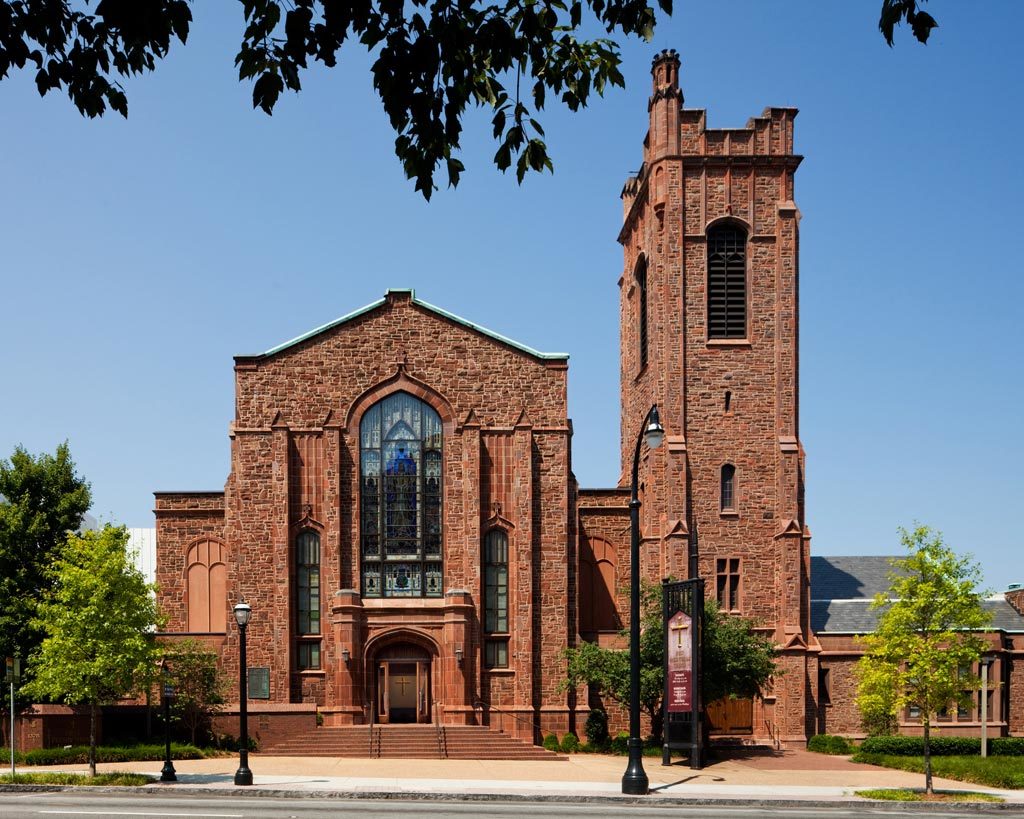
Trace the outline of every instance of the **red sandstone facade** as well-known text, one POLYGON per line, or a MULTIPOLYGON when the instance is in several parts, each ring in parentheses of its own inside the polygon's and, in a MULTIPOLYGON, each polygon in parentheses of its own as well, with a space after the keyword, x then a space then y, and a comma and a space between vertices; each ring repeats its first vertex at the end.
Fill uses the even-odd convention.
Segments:
POLYGON ((221 646, 225 670, 237 676, 237 628, 230 627, 230 606, 243 597, 255 610, 248 634, 248 666, 269 670, 269 703, 315 703, 328 725, 388 721, 388 695, 396 699, 416 688, 415 713, 402 715, 410 721, 472 724, 482 720, 533 740, 533 724, 563 733, 571 722, 568 698, 561 690, 561 652, 575 640, 575 544, 566 395, 567 356, 539 354, 495 337, 417 300, 410 291, 393 291, 371 308, 265 355, 236 357, 236 416, 231 428, 232 470, 223 493, 157 493, 158 582, 168 633, 202 633, 221 646), (443 441, 442 491, 443 593, 433 597, 368 597, 361 592, 360 422, 370 408, 399 393, 421 400, 440 416, 443 441), (507 667, 484 668, 481 623, 482 572, 481 543, 493 530, 502 532, 508 541, 508 622, 498 639, 507 646, 507 667), (319 536, 320 627, 315 636, 298 632, 296 618, 296 541, 302 531, 319 536), (315 644, 319 658, 312 669, 297 656, 301 645, 315 644), (401 666, 402 692, 385 674, 401 666))
MULTIPOLYGON (((394 720, 401 700, 403 720, 492 725, 527 739, 577 729, 576 693, 563 691, 564 649, 584 639, 615 643, 629 607, 621 592, 628 574, 628 489, 579 490, 571 471, 571 427, 566 408, 567 356, 538 354, 417 300, 410 291, 389 291, 383 301, 262 355, 236 357, 236 415, 231 427, 231 471, 223 492, 157 492, 158 592, 170 634, 197 634, 218 647, 228 674, 237 675, 237 635, 229 610, 242 597, 253 606, 248 661, 269 676, 266 705, 315 705, 328 725, 394 720), (440 541, 441 591, 434 596, 378 597, 364 553, 368 517, 361 479, 361 422, 381 402, 400 393, 422 402, 440 419, 440 541), (496 632, 486 623, 484 545, 494 532, 507 543, 507 619, 496 632), (298 543, 304 532, 318 541, 319 625, 313 634, 299 598, 309 590, 298 543)), ((643 168, 625 187, 621 292, 622 475, 628 474, 639 423, 655 401, 668 433, 667 445, 642 457, 643 573, 651 580, 686 576, 689 543, 699 533, 700 571, 714 595, 720 568, 732 574, 730 609, 756 619, 775 635, 786 675, 733 726, 758 737, 800 745, 813 729, 817 646, 808 624, 808 530, 804 520, 801 446, 798 439, 797 274, 799 212, 794 204, 793 175, 801 159, 792 153, 794 109, 769 109, 741 130, 707 130, 704 112, 682 109, 678 57, 667 51, 655 59, 643 168), (708 236, 718 225, 734 226, 745 237, 742 334, 720 340, 709 329, 708 236), (736 471, 729 506, 722 508, 721 469, 727 463, 736 471), (646 266, 643 315, 636 273, 639 263, 646 266)))
MULTIPOLYGON (((649 580, 687 577, 690 548, 697 542, 699 573, 726 609, 754 619, 775 636, 784 673, 765 698, 729 714, 712 709, 718 730, 739 730, 786 744, 803 744, 812 728, 817 645, 809 626, 809 530, 804 519, 803 457, 798 424, 798 210, 794 201, 794 174, 802 158, 793 153, 794 109, 770 108, 741 129, 708 130, 704 111, 683 109, 676 52, 664 52, 654 59, 648 130, 640 173, 628 179, 623 191, 624 223, 619 239, 624 248, 624 271, 620 279, 621 483, 627 481, 639 428, 651 403, 657 403, 668 438, 660 449, 642 454, 642 569, 649 580), (714 236, 717 229, 738 238, 729 331, 715 321, 714 236), (730 494, 723 494, 723 469, 731 469, 730 494)), ((581 501, 582 553, 592 532, 608 525, 581 501)), ((619 565, 627 566, 626 539, 619 537, 619 565)))
MULTIPOLYGON (((489 725, 530 741, 583 728, 587 692, 563 692, 564 650, 584 639, 619 646, 628 610, 629 543, 628 480, 639 426, 655 402, 668 436, 661 449, 641 452, 641 572, 650 581, 686 577, 693 549, 708 591, 726 610, 754 619, 776 642, 783 672, 758 700, 710 704, 711 729, 781 745, 802 745, 813 732, 860 734, 852 667, 860 653, 855 630, 812 629, 810 534, 804 511, 803 450, 799 439, 798 308, 799 213, 794 198, 794 175, 801 158, 793 153, 794 109, 772 107, 740 129, 708 130, 704 111, 683 109, 676 52, 656 56, 642 169, 625 183, 620 292, 621 470, 618 488, 580 489, 571 471, 571 423, 566 413, 567 355, 538 353, 400 292, 262 355, 237 357, 230 474, 222 492, 156 492, 159 602, 168 617, 167 636, 193 635, 216 647, 231 678, 238 674, 238 635, 229 610, 241 598, 252 604, 248 661, 267 683, 265 692, 249 687, 257 737, 267 740, 313 730, 318 712, 327 726, 402 721, 489 725)), ((992 707, 993 733, 1024 733, 1021 687, 1024 591, 1011 594, 1004 628, 988 634, 1000 694, 992 707)), ((950 730, 975 731, 974 714, 954 719, 950 730)))

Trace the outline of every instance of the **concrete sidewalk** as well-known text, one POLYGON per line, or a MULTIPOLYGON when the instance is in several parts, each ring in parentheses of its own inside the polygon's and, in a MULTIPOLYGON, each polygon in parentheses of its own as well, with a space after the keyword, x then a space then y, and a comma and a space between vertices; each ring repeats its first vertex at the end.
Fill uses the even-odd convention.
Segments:
MULTIPOLYGON (((423 798, 607 799, 620 797, 620 781, 626 765, 625 757, 578 754, 551 761, 479 761, 420 759, 348 759, 317 757, 277 757, 252 754, 249 761, 255 784, 238 792, 315 794, 423 798)), ((651 799, 790 801, 855 801, 854 791, 867 788, 922 787, 923 775, 852 763, 846 759, 799 751, 744 755, 710 763, 703 771, 692 771, 684 761, 665 768, 656 757, 643 761, 651 784, 651 799)), ((238 764, 237 756, 174 762, 179 782, 148 786, 153 789, 186 791, 235 791, 233 776, 238 764)), ((935 789, 958 791, 984 791, 1024 807, 1024 791, 1005 791, 936 778, 935 789)), ((99 771, 132 771, 159 777, 160 762, 99 764, 99 771)), ((81 771, 81 765, 31 769, 81 771)))

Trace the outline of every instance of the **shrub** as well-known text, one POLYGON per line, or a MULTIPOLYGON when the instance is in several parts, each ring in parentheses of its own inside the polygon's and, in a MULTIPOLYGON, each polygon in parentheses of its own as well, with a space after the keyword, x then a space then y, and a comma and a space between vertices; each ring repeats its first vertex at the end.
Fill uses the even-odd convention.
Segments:
POLYGON ((155 781, 152 777, 140 774, 130 773, 104 773, 98 774, 94 777, 86 775, 71 773, 47 772, 45 773, 19 773, 12 779, 11 774, 0 775, 0 784, 43 785, 109 786, 137 786, 150 784, 155 781))
POLYGON ((626 731, 620 731, 615 738, 611 740, 611 749, 613 753, 620 754, 628 753, 628 745, 629 733, 626 731))
MULTIPOLYGON (((216 737, 217 748, 232 752, 236 752, 240 750, 241 744, 239 738, 228 734, 221 734, 216 737)), ((254 752, 258 750, 258 743, 251 734, 248 738, 248 750, 254 752)))
POLYGON ((544 737, 542 745, 545 749, 556 752, 560 750, 560 744, 556 734, 550 733, 544 737))
POLYGON ((1024 737, 997 737, 989 740, 989 749, 991 755, 998 756, 1024 756, 1024 737))
POLYGON ((588 744, 595 747, 602 747, 609 742, 608 719, 606 712, 602 709, 594 709, 590 711, 584 729, 588 744))
MULTIPOLYGON (((66 764, 85 764, 88 760, 88 746, 74 746, 69 748, 38 749, 25 752, 16 753, 16 761, 28 766, 36 766, 66 764)), ((121 747, 109 747, 101 746, 96 749, 96 760, 100 763, 138 761, 158 761, 164 759, 165 747, 161 745, 140 745, 121 747)), ((204 753, 197 747, 185 744, 172 743, 171 750, 173 759, 198 759, 204 757, 204 753)))
MULTIPOLYGON (((900 736, 887 736, 883 737, 868 737, 861 745, 861 752, 869 754, 878 754, 894 756, 922 756, 924 752, 924 742, 922 737, 900 736)), ((931 738, 930 744, 932 756, 980 755, 980 739, 969 737, 940 736, 931 738)))
POLYGON ((564 753, 573 753, 577 751, 580 743, 578 737, 572 733, 568 733, 563 736, 560 745, 560 750, 564 753))
POLYGON ((852 742, 844 737, 835 735, 822 734, 820 735, 812 736, 808 742, 808 750, 819 753, 833 755, 845 755, 854 753, 856 749, 852 742))

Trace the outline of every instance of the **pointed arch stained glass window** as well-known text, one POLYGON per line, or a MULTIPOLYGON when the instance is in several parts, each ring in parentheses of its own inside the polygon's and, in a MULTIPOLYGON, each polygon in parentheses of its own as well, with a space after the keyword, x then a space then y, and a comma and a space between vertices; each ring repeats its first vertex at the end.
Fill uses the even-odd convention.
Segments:
POLYGON ((362 592, 365 597, 438 597, 442 596, 441 534, 442 426, 440 417, 432 407, 408 393, 397 392, 377 403, 365 413, 360 425, 362 592))

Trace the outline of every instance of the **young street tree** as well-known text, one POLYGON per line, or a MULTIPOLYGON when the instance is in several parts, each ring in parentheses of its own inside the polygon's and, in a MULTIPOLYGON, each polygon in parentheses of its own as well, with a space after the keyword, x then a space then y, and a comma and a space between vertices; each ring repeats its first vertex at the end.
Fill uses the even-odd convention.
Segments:
MULTIPOLYGON (((702 661, 704 705, 727 696, 750 697, 759 692, 776 671, 775 648, 770 638, 754 630, 754 624, 750 620, 723 614, 713 600, 705 601, 705 627, 702 661)), ((661 705, 664 689, 664 625, 662 619, 662 591, 660 586, 646 585, 642 587, 642 614, 640 648, 641 674, 640 706, 650 719, 652 737, 660 744, 663 734, 663 717, 661 705)), ((574 688, 584 684, 595 685, 600 692, 627 708, 629 701, 629 651, 601 647, 593 643, 584 643, 577 648, 567 650, 568 671, 565 686, 574 688)))
POLYGON ((217 654, 201 642, 194 639, 185 639, 170 646, 165 656, 170 672, 170 681, 174 688, 174 694, 171 703, 172 712, 188 730, 191 743, 195 745, 199 729, 205 727, 224 701, 225 683, 218 668, 217 654))
MULTIPOLYGON (((355 41, 373 54, 372 81, 396 134, 395 149, 408 177, 428 200, 435 187, 434 174, 443 164, 449 185, 456 186, 463 168, 458 154, 464 113, 469 105, 490 109, 497 150, 493 161, 503 171, 514 163, 520 183, 528 170, 552 169, 542 127, 535 117, 552 94, 573 111, 587 105, 591 91, 601 94, 608 85, 623 86, 616 35, 652 38, 658 10, 671 15, 673 0, 619 0, 496 0, 411 0, 241 0, 246 27, 235 60, 241 80, 253 80, 253 105, 271 114, 282 90, 300 91, 300 74, 315 62, 334 68, 344 43, 355 41), (587 39, 577 36, 596 25, 610 37, 587 39)), ((13 68, 35 68, 38 91, 64 90, 83 115, 96 117, 109 107, 127 117, 127 98, 117 78, 155 69, 156 60, 166 58, 174 38, 185 44, 192 20, 189 0, 100 0, 92 10, 86 0, 0 0, 0 80, 13 68)), ((883 0, 879 27, 891 46, 895 27, 905 20, 919 41, 926 42, 936 21, 918 7, 926 0, 883 0)))
POLYGON ((90 706, 90 736, 89 767, 91 776, 96 774, 96 718, 99 706, 136 693, 152 676, 159 655, 151 634, 159 619, 152 590, 126 553, 128 534, 124 527, 107 526, 102 531, 70 536, 53 568, 55 580, 53 590, 39 606, 39 624, 46 635, 38 653, 32 659, 36 678, 25 687, 27 695, 90 706))
POLYGON ((54 456, 47 453, 34 456, 21 447, 16 448, 9 461, 0 459, 0 656, 19 655, 26 659, 37 650, 43 635, 34 624, 39 600, 53 584, 48 570, 70 532, 78 529, 91 502, 90 486, 77 474, 66 443, 59 445, 54 456))
POLYGON ((989 620, 977 589, 981 571, 970 557, 960 557, 944 544, 941 534, 921 525, 911 531, 899 530, 908 556, 893 561, 889 592, 876 598, 872 607, 882 612, 876 631, 863 639, 867 651, 859 662, 858 706, 868 717, 877 720, 887 712, 892 721, 903 707, 918 709, 924 737, 925 792, 933 793, 930 742, 932 721, 935 714, 958 703, 969 704, 970 695, 981 683, 973 672, 985 645, 975 632, 987 627, 989 620))

